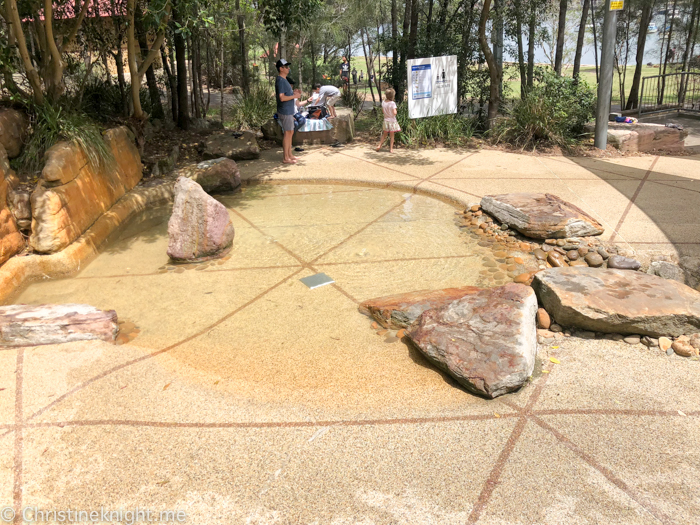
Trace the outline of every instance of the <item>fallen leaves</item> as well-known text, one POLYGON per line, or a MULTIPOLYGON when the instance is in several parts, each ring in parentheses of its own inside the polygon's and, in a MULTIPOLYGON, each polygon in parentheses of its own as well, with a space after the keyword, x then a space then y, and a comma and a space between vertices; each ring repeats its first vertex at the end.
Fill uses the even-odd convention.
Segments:
POLYGON ((169 388, 172 384, 172 382, 171 382, 167 384, 163 387, 163 391, 164 391, 169 388))
POLYGON ((551 357, 549 359, 552 363, 556 364, 560 364, 560 362, 557 358, 551 357))

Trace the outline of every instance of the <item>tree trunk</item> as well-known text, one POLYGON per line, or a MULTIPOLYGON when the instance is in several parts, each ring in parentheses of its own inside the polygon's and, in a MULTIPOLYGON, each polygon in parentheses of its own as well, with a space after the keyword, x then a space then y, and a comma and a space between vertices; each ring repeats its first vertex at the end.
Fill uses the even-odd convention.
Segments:
POLYGON ((314 43, 313 38, 310 41, 310 48, 312 67, 312 86, 317 83, 317 74, 316 55, 314 43))
POLYGON ((599 81, 599 75, 598 56, 597 35, 595 15, 596 10, 595 7, 595 0, 591 0, 592 4, 591 14, 593 34, 594 46, 594 58, 595 62, 596 82, 597 84, 599 81))
MULTIPOLYGON (((665 90, 665 78, 667 67, 668 60, 669 56, 669 51, 671 44, 673 33, 674 24, 675 18, 672 13, 668 35, 666 49, 666 55, 664 58, 664 62, 662 75, 661 80, 661 91, 659 99, 659 104, 663 103, 665 90)), ((677 4, 677 0, 674 0, 673 5, 672 12, 674 15, 676 10, 677 4)))
MULTIPOLYGON (((165 51, 165 46, 164 43, 161 47, 161 58, 167 78, 167 86, 170 99, 173 122, 177 122, 178 117, 177 102, 178 104, 177 93, 177 81, 170 66, 168 58, 165 51)), ((175 61, 171 58, 173 66, 175 61)), ((172 55, 172 47, 169 48, 172 55)))
MULTIPOLYGON (((398 69, 398 89, 396 92, 396 99, 397 104, 404 100, 404 75, 406 67, 406 55, 408 46, 408 42, 407 42, 410 29, 412 0, 405 0, 405 6, 403 24, 403 29, 401 41, 399 66, 398 69)), ((369 70, 368 72, 368 82, 369 80, 369 70)))
POLYGON ((220 82, 220 119, 223 126, 224 120, 224 79, 225 71, 224 67, 225 62, 224 58, 224 34, 223 31, 221 35, 220 56, 221 63, 220 82))
POLYGON ((279 53, 280 59, 287 59, 287 45, 286 41, 287 33, 285 28, 284 27, 281 31, 280 35, 279 44, 279 53))
POLYGON ((238 28, 239 46, 241 58, 241 80, 243 93, 247 96, 250 92, 250 87, 248 67, 248 53, 245 36, 245 15, 240 10, 240 0, 236 0, 235 6, 237 13, 237 22, 238 28))
POLYGON ((121 41, 117 47, 117 53, 114 55, 120 92, 122 105, 122 112, 123 116, 128 116, 128 95, 126 89, 126 84, 124 70, 124 61, 121 41))
POLYGON ((371 71, 370 62, 365 44, 364 31, 362 27, 360 30, 362 46, 366 64, 367 70, 368 79, 368 83, 370 91, 372 97, 373 105, 375 105, 376 101, 371 81, 369 81, 370 71, 371 71))
POLYGON ((558 25, 557 42, 555 56, 555 64, 554 68, 557 75, 561 76, 563 57, 566 26, 567 0, 560 0, 558 25))
POLYGON ((6 11, 10 20, 8 20, 16 42, 24 69, 31 87, 34 102, 39 105, 43 105, 44 99, 40 77, 31 60, 26 44, 26 40, 22 29, 20 17, 18 12, 16 0, 6 0, 6 11))
POLYGON ((516 31, 517 48, 518 58, 518 64, 520 76, 520 83, 521 99, 524 98, 526 89, 527 77, 526 67, 524 57, 524 47, 522 35, 522 12, 521 10, 522 4, 521 0, 515 0, 516 31))
POLYGON ((486 26, 490 10, 491 0, 484 0, 479 26, 479 43, 489 68, 490 84, 490 93, 486 126, 487 130, 491 128, 497 116, 500 104, 499 85, 501 80, 500 76, 500 72, 490 48, 486 36, 486 26))
POLYGON ((426 25, 426 37, 427 47, 430 53, 432 52, 431 37, 433 10, 434 0, 429 0, 429 4, 427 17, 425 27, 426 25))
POLYGON ((692 39, 694 31, 694 27, 696 23, 698 7, 698 2, 697 0, 693 2, 691 14, 690 21, 688 25, 688 34, 687 34, 685 47, 683 55, 683 62, 682 71, 687 71, 688 67, 689 59, 692 58, 690 53, 692 45, 692 39))
POLYGON ((411 13, 411 24, 410 28, 408 46, 408 50, 407 55, 409 59, 415 58, 415 53, 417 41, 417 34, 419 14, 418 4, 418 0, 412 0, 411 13))
POLYGON ((397 26, 398 22, 397 5, 397 0, 391 0, 391 38, 392 60, 392 70, 391 85, 397 94, 399 88, 397 71, 398 63, 398 49, 397 40, 398 36, 397 34, 398 30, 397 26))
MULTIPOLYGON (((186 47, 185 40, 182 34, 176 31, 174 35, 174 39, 177 65, 177 83, 178 105, 178 114, 177 123, 180 128, 184 130, 188 130, 189 124, 188 89, 187 84, 187 66, 186 47)), ((174 9, 174 19, 175 23, 181 23, 182 19, 179 15, 178 9, 174 9)))
POLYGON ((527 77, 527 85, 528 89, 533 87, 534 67, 534 57, 536 38, 536 4, 534 0, 530 0, 530 14, 528 32, 528 54, 527 77))
MULTIPOLYGON (((147 85, 151 102, 153 117, 159 119, 164 118, 164 113, 160 98, 160 94, 155 76, 154 70, 151 64, 146 72, 147 85)), ((147 40, 147 31, 143 23, 142 14, 137 6, 135 14, 135 26, 138 36, 138 41, 142 60, 147 57, 149 50, 147 40)))
POLYGON ((578 34, 573 71, 573 79, 578 79, 580 72, 580 65, 586 30, 586 25, 590 3, 590 0, 584 0, 578 34))
POLYGON ((621 96, 620 100, 621 108, 626 106, 625 96, 625 92, 626 76, 629 53, 629 35, 631 12, 631 3, 628 3, 627 10, 626 24, 625 33, 625 53, 621 86, 621 96))

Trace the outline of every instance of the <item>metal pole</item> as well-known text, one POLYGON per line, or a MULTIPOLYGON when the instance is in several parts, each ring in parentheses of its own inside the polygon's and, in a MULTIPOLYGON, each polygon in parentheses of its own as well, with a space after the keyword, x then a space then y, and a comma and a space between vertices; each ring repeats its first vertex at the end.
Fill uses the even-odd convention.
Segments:
POLYGON ((613 76, 614 47, 616 39, 616 27, 617 11, 610 11, 610 0, 606 0, 606 8, 604 20, 600 76, 598 86, 594 146, 605 151, 607 144, 607 134, 609 115, 610 111, 613 76))

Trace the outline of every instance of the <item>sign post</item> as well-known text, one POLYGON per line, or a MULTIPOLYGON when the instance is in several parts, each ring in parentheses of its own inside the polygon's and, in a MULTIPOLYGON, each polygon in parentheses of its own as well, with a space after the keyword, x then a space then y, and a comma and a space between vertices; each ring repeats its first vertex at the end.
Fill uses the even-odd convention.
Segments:
POLYGON ((597 94, 597 103, 594 142, 594 147, 605 150, 607 146, 607 134, 612 92, 613 74, 614 49, 616 38, 616 27, 617 11, 623 9, 624 0, 606 0, 608 7, 605 12, 604 20, 601 65, 597 94))

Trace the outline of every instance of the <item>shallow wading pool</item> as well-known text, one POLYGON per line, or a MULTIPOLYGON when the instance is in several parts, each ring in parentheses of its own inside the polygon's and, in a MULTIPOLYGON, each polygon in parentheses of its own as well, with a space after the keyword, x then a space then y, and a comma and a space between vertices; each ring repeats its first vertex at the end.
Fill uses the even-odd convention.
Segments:
POLYGON ((388 417, 429 415, 434 409, 447 410, 478 402, 427 364, 416 351, 389 334, 379 334, 369 326, 371 321, 357 311, 358 302, 375 297, 417 290, 473 285, 491 286, 507 282, 500 255, 455 224, 455 207, 425 195, 365 187, 293 184, 248 186, 240 193, 219 198, 229 210, 236 234, 231 252, 222 259, 187 265, 172 265, 166 255, 169 208, 152 209, 128 223, 107 242, 99 256, 73 278, 32 283, 16 298, 15 303, 84 303, 116 311, 122 324, 121 344, 131 357, 151 355, 148 375, 173 374, 183 383, 220 397, 228 414, 244 419, 331 418, 360 417, 367 412, 388 417), (310 291, 299 279, 323 271, 336 282, 310 291))

